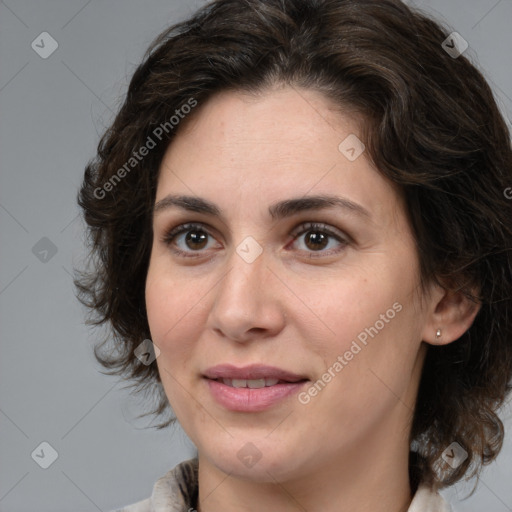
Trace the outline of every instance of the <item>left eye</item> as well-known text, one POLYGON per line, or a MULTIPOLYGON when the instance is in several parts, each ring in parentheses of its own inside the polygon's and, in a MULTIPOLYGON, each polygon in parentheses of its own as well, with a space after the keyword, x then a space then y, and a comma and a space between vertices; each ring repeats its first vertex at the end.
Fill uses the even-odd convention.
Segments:
MULTIPOLYGON (((313 223, 309 223, 301 226, 301 230, 294 235, 294 242, 304 235, 306 235, 305 240, 306 251, 310 250, 313 252, 320 252, 325 253, 324 249, 329 245, 329 240, 334 240, 343 247, 347 245, 347 241, 343 236, 332 231, 325 225, 313 223)), ((341 249, 337 249, 326 252, 329 254, 338 252, 341 249)), ((314 257, 316 255, 311 254, 310 257, 314 257)))
MULTIPOLYGON (((173 229, 164 235, 162 242, 171 247, 174 252, 185 257, 196 257, 201 256, 202 249, 206 248, 208 241, 208 237, 214 237, 200 224, 185 224, 173 229), (185 241, 185 247, 179 248, 179 241, 185 241)), ((334 238, 343 249, 348 243, 347 239, 342 235, 330 230, 326 225, 314 223, 308 223, 300 226, 299 230, 295 230, 292 234, 293 238, 292 244, 302 236, 306 234, 305 243, 306 249, 301 249, 302 251, 315 253, 320 251, 324 256, 326 253, 325 248, 329 245, 329 241, 334 238)), ((327 254, 339 252, 340 249, 327 251, 327 254)), ((316 257, 316 255, 310 253, 310 257, 316 257)))

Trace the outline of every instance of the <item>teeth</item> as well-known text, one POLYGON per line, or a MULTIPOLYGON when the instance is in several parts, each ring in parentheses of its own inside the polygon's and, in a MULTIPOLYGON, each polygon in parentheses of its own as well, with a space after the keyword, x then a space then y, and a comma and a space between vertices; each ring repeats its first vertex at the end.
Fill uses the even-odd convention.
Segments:
POLYGON ((251 379, 250 380, 244 379, 221 379, 224 384, 236 388, 245 388, 258 389, 275 385, 280 381, 277 379, 272 379, 251 379))

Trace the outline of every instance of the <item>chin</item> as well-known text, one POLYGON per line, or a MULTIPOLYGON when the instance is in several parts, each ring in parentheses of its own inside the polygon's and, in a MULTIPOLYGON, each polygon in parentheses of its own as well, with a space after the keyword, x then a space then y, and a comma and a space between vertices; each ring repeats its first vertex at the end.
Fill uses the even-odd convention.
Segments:
POLYGON ((211 464, 224 473, 240 479, 263 483, 272 483, 284 481, 296 477, 302 467, 306 468, 308 464, 302 459, 304 455, 303 450, 284 446, 282 440, 277 438, 272 440, 263 438, 251 440, 250 436, 245 436, 243 440, 237 441, 230 437, 230 446, 217 445, 213 450, 208 448, 200 452, 211 464), (301 458, 297 458, 297 453, 301 453, 301 458))

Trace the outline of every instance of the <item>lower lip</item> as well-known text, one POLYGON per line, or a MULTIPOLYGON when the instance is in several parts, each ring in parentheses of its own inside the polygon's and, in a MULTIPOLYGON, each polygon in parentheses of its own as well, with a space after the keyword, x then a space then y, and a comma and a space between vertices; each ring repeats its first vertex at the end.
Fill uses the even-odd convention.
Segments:
POLYGON ((266 410, 278 402, 289 396, 297 393, 305 385, 307 381, 292 383, 283 383, 257 389, 247 388, 236 388, 226 385, 221 382, 210 379, 206 379, 210 390, 214 398, 217 402, 228 410, 240 412, 256 412, 266 410))

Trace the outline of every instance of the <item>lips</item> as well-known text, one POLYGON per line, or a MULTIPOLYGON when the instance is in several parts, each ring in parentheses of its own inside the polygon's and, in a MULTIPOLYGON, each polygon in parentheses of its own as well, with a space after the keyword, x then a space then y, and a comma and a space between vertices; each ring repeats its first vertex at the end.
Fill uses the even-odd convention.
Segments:
POLYGON ((219 380, 223 379, 230 380, 235 380, 255 381, 263 379, 268 380, 275 380, 290 383, 298 382, 303 380, 307 380, 306 376, 297 374, 275 367, 255 364, 243 367, 238 367, 227 364, 223 364, 212 367, 205 371, 203 375, 208 378, 214 380, 219 380))
POLYGON ((240 368, 226 364, 209 368, 203 375, 212 396, 218 404, 231 411, 238 412, 258 412, 263 411, 277 404, 286 398, 299 392, 308 380, 305 376, 300 375, 274 367, 259 365, 253 365, 240 368))

